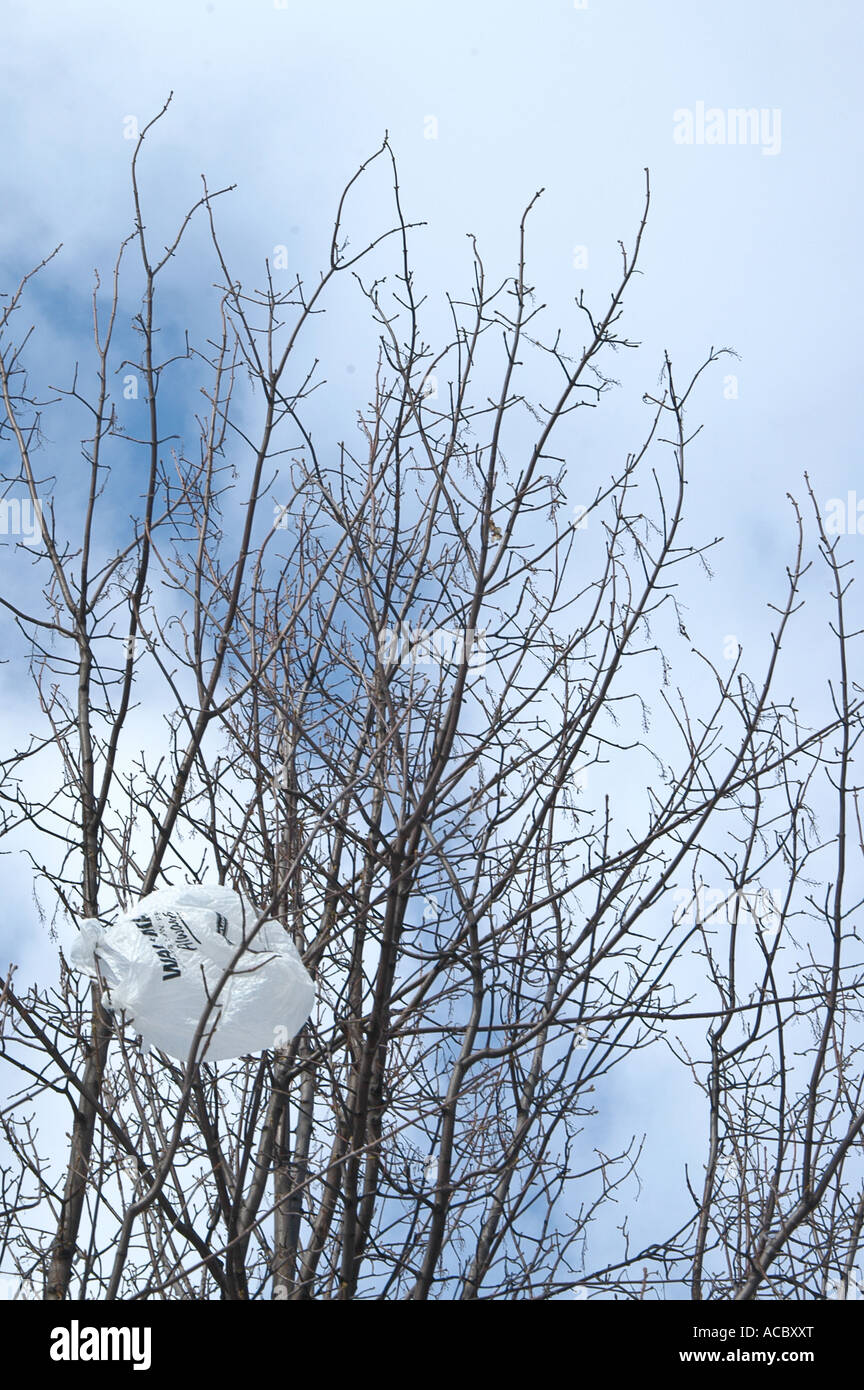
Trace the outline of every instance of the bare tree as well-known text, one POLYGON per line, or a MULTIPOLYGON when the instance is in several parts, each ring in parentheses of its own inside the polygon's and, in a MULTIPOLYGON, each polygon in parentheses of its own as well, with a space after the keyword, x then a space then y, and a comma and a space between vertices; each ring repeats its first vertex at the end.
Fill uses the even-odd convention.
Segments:
POLYGON ((2 597, 32 674, 38 730, 4 760, 4 826, 57 919, 111 918, 157 886, 209 879, 234 886, 292 935, 318 985, 317 1009, 301 1034, 231 1063, 207 1062, 209 1005, 186 1063, 142 1051, 128 1022, 61 960, 59 984, 18 991, 11 970, 2 981, 3 1054, 18 1076, 4 1110, 3 1263, 55 1299, 458 1299, 826 1297, 853 1272, 861 1230, 862 1063, 849 853, 862 844, 852 765, 862 719, 844 610, 844 565, 815 512, 819 550, 834 592, 837 675, 825 713, 807 721, 792 698, 775 695, 781 647, 793 634, 808 562, 803 514, 761 675, 720 669, 690 648, 678 587, 714 544, 688 540, 684 504, 691 396, 717 351, 681 387, 666 357, 642 442, 609 477, 580 463, 581 504, 568 500, 567 460, 579 454, 581 410, 597 407, 612 384, 604 361, 632 343, 619 334, 623 300, 638 263, 650 196, 606 307, 579 302, 576 326, 545 335, 527 267, 528 206, 520 224, 515 274, 494 283, 473 240, 470 290, 447 300, 450 329, 425 337, 429 307, 415 285, 395 163, 388 139, 347 184, 338 205, 327 265, 313 287, 267 266, 263 289, 245 290, 229 269, 208 187, 159 251, 145 223, 138 168, 149 125, 132 158, 134 223, 106 290, 97 277, 91 305, 96 378, 76 368, 59 388, 27 375, 20 322, 31 274, 4 301, 0 350, 4 448, 38 524, 31 574, 2 597), (610 1069, 671 1046, 706 1109, 705 1171, 682 1177, 681 1222, 638 1249, 615 1212, 638 1180, 639 1138, 609 1155, 591 1140, 610 1069), (354 286, 379 342, 369 395, 350 434, 336 429, 310 339, 336 286, 354 286), (205 226, 220 285, 200 346, 159 314, 190 227, 205 226), (394 205, 392 224, 355 251, 346 233, 356 192, 386 168, 394 205), (85 419, 79 470, 54 464, 46 419, 85 419), (592 1232, 614 1219, 617 1254, 593 1258, 592 1232), (830 832, 817 827, 818 779, 833 787, 830 832), (115 392, 116 376, 144 393, 134 412, 115 392), (142 297, 128 332, 126 275, 142 297), (53 1127, 73 1122, 63 1163, 53 1127), (681 694, 678 660, 697 697, 681 694))

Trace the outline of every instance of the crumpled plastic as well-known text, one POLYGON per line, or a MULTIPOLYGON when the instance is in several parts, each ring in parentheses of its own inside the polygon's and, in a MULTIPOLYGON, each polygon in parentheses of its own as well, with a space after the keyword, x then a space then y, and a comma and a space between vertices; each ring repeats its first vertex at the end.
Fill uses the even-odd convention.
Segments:
MULTIPOLYGON (((104 926, 94 919, 83 919, 69 959, 74 967, 104 981, 107 1007, 125 1014, 142 1038, 145 1049, 154 1047, 185 1062, 207 1002, 241 943, 249 936, 260 914, 235 891, 216 883, 158 889, 142 898, 132 910, 121 913, 112 925, 104 926)), ((279 922, 267 921, 258 930, 223 987, 205 1023, 206 1052, 197 1047, 197 1060, 218 1061, 283 1045, 302 1028, 315 1002, 315 987, 290 936, 279 922)))

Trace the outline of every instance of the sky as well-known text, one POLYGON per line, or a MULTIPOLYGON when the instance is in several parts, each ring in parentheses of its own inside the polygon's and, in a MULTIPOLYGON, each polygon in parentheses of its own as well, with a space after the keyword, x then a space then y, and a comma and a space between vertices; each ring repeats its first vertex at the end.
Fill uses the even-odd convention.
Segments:
MULTIPOLYGON (((619 268, 618 239, 632 243, 650 169, 651 210, 639 277, 628 296, 624 329, 642 347, 614 364, 622 385, 586 425, 586 446, 607 454, 610 469, 637 443, 645 421, 642 393, 655 389, 665 350, 683 380, 715 346, 738 352, 704 379, 694 409, 705 427, 693 451, 688 507, 694 536, 725 538, 712 558, 714 580, 692 580, 693 635, 719 660, 729 633, 758 653, 771 626, 767 602, 780 600, 796 537, 787 491, 804 501, 806 470, 821 506, 864 488, 860 441, 862 259, 857 230, 862 226, 861 7, 841 0, 713 0, 537 0, 438 0, 437 4, 303 0, 151 0, 146 4, 2 0, 0 254, 5 289, 60 241, 64 247, 33 303, 49 356, 59 361, 78 335, 95 265, 107 272, 119 240, 131 230, 130 138, 174 94, 169 112, 148 141, 142 180, 153 238, 167 234, 199 192, 202 172, 211 186, 238 185, 220 206, 220 228, 233 265, 252 278, 281 244, 307 276, 326 260, 333 211, 345 181, 390 132, 407 218, 426 221, 413 243, 418 274, 433 295, 470 283, 470 231, 498 276, 513 272, 520 214, 538 189, 545 189, 530 222, 529 271, 556 320, 573 323, 576 293, 605 297, 619 268), (731 111, 758 113, 743 142, 731 111)), ((680 1136, 690 1135, 687 1097, 670 1087, 664 1066, 646 1080, 639 1066, 630 1081, 615 1077, 619 1107, 609 1130, 632 1134, 662 1102, 680 1136)), ((786 657, 785 677, 801 693, 824 685, 822 600, 814 586, 797 651, 786 657)), ((38 974, 46 943, 22 930, 33 914, 27 885, 18 878, 9 887, 18 912, 10 932, 27 968, 38 974)), ((349 330, 330 372, 349 401, 364 356, 349 330)), ((27 728, 27 700, 11 667, 0 667, 6 727, 27 728)), ((647 1171, 661 1188, 669 1175, 662 1152, 652 1152, 647 1171)), ((853 559, 864 541, 851 533, 847 553, 853 559)), ((176 284, 177 297, 194 294, 194 284, 176 284)))
POLYGON ((129 132, 153 116, 173 90, 172 110, 151 137, 144 169, 145 198, 155 231, 168 230, 199 191, 202 172, 212 186, 238 184, 220 208, 220 227, 239 269, 251 273, 277 245, 289 245, 293 263, 308 273, 320 264, 336 199, 345 180, 389 131, 399 162, 406 215, 429 223, 414 244, 418 269, 433 291, 469 282, 468 231, 501 275, 512 269, 519 215, 536 189, 545 187, 530 227, 529 262, 544 298, 565 319, 579 286, 604 295, 618 267, 618 238, 630 243, 641 208, 645 166, 651 168, 652 208, 639 281, 628 298, 626 330, 644 346, 621 366, 630 389, 598 425, 609 448, 632 444, 632 402, 653 386, 666 348, 682 377, 715 345, 735 348, 741 361, 715 373, 698 400, 709 443, 694 502, 726 538, 730 572, 741 576, 726 628, 735 632, 749 619, 748 583, 783 570, 792 530, 786 490, 801 492, 805 468, 824 502, 855 489, 858 464, 855 404, 861 353, 852 306, 860 302, 862 267, 853 228, 860 225, 858 86, 861 20, 857 7, 834 0, 823 5, 588 0, 587 4, 440 3, 436 5, 272 3, 30 4, 4 3, 2 217, 0 252, 15 270, 63 241, 62 257, 51 269, 51 290, 81 293, 130 227, 129 132), (681 144, 682 111, 697 114, 751 108, 771 119, 770 142, 681 144))

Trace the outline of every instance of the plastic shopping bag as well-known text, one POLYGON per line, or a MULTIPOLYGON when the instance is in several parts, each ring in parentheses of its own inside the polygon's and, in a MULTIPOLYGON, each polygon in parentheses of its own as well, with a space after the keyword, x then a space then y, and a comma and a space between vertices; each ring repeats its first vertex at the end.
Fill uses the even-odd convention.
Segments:
MULTIPOLYGON (((234 891, 220 885, 200 885, 156 890, 106 928, 93 919, 85 919, 71 953, 71 964, 93 976, 100 974, 106 985, 106 1004, 115 1011, 123 1011, 141 1035, 145 1048, 155 1047, 183 1061, 188 1056, 198 1024, 213 991, 243 940, 251 933, 259 914, 234 891)), ((268 921, 258 930, 224 985, 205 1023, 204 1038, 209 1038, 203 1061, 232 1058, 283 1044, 303 1026, 314 1004, 315 988, 288 933, 278 922, 268 921)))

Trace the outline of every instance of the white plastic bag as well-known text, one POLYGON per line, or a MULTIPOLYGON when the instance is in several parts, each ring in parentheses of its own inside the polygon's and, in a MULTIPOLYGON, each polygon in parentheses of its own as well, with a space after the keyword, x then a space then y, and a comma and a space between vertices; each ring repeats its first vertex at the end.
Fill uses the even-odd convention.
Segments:
MULTIPOLYGON (((71 964, 95 977, 99 972, 106 984, 108 1007, 124 1012, 141 1035, 145 1048, 154 1047, 185 1061, 208 1000, 243 939, 251 933, 259 914, 234 891, 219 884, 160 889, 142 898, 134 909, 120 915, 113 925, 105 927, 93 919, 84 919, 71 955, 71 964)), ((287 931, 276 921, 265 922, 241 956, 207 1018, 203 1036, 210 1039, 203 1060, 214 1061, 282 1045, 299 1030, 310 1014, 316 990, 287 931)))

